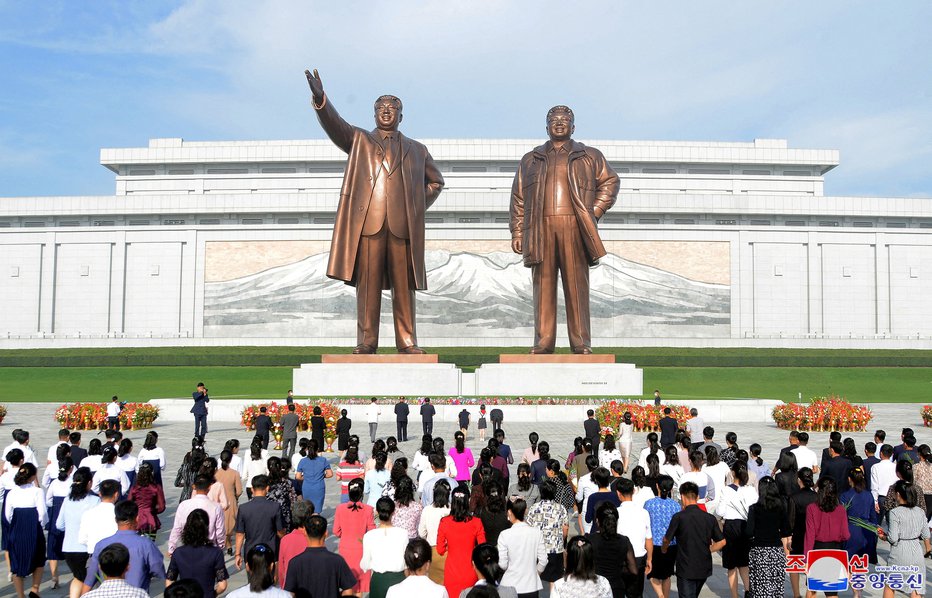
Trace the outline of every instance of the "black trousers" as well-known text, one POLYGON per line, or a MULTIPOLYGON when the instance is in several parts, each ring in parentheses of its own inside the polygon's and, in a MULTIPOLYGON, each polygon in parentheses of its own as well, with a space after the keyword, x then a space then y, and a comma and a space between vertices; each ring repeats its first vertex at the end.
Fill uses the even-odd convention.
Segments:
POLYGON ((644 593, 646 561, 646 554, 645 556, 636 558, 635 561, 637 565, 637 573, 633 575, 627 573, 622 575, 625 585, 625 594, 626 598, 640 598, 644 593))
POLYGON ((107 419, 108 421, 108 430, 114 430, 119 431, 120 427, 119 416, 113 417, 109 415, 107 419))
POLYGON ((194 436, 201 437, 205 437, 207 433, 207 415, 205 414, 201 415, 195 414, 195 425, 194 436))
POLYGON ((495 419, 491 420, 493 432, 502 429, 502 420, 493 420, 495 419))
POLYGON ((408 424, 407 420, 396 420, 397 433, 396 437, 399 442, 407 441, 407 424, 408 424))
POLYGON ((433 423, 432 419, 422 419, 423 434, 432 434, 433 427, 433 423))
POLYGON ((256 436, 258 436, 261 442, 261 448, 263 449, 267 449, 269 444, 269 437, 268 433, 263 434, 265 435, 261 435, 257 434, 256 436))

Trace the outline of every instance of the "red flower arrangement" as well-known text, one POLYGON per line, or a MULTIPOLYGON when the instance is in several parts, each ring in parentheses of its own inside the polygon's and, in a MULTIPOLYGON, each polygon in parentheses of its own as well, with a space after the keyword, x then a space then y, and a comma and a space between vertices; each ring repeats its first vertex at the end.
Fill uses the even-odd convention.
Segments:
MULTIPOLYGON (((99 430, 107 428, 107 403, 73 403, 62 405, 55 413, 55 418, 61 427, 73 430, 99 430)), ((154 421, 159 417, 159 408, 148 403, 126 403, 120 414, 120 426, 122 430, 143 429, 151 428, 154 421)))
POLYGON ((673 416, 677 421, 680 427, 685 427, 685 423, 689 418, 689 407, 676 405, 655 405, 651 403, 647 404, 635 401, 621 403, 613 400, 602 404, 596 411, 595 416, 603 427, 608 427, 617 431, 624 417, 624 412, 631 412, 633 429, 638 432, 647 431, 655 431, 659 429, 659 421, 663 416, 663 412, 666 407, 670 408, 673 416))
MULTIPOLYGON (((299 418, 299 430, 308 431, 314 407, 320 407, 322 416, 326 421, 325 439, 332 442, 336 437, 336 422, 340 415, 340 409, 332 403, 324 402, 303 404, 295 402, 295 412, 299 418)), ((266 407, 266 413, 272 419, 273 423, 279 423, 280 419, 288 410, 286 404, 280 404, 276 402, 246 405, 241 412, 241 425, 247 430, 254 429, 256 419, 260 413, 260 407, 266 407)))
POLYGON ((773 408, 772 417, 779 428, 789 430, 812 431, 864 431, 874 415, 869 408, 861 405, 854 405, 842 397, 831 395, 827 397, 813 397, 808 404, 796 403, 787 403, 773 408))
POLYGON ((921 410, 921 418, 922 416, 924 426, 928 427, 932 427, 932 405, 924 405, 921 410))

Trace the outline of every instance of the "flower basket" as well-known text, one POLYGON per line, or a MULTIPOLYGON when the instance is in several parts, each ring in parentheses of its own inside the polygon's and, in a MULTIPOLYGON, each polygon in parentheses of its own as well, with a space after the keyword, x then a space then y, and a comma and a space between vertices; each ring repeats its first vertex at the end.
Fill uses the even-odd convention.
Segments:
MULTIPOLYGON (((71 403, 61 405, 56 411, 54 417, 61 427, 73 430, 94 430, 107 429, 107 403, 71 403)), ((159 408, 148 403, 126 403, 120 415, 121 428, 127 430, 151 428, 154 421, 159 417, 159 408)))
MULTIPOLYGON (((921 416, 923 420, 923 425, 926 427, 932 427, 932 405, 924 405, 921 410, 921 416)), ((0 415, 0 421, 2 421, 2 415, 0 415)))
POLYGON ((852 404, 842 397, 831 395, 827 397, 813 397, 808 404, 790 403, 777 406, 772 410, 772 417, 777 426, 782 429, 791 430, 823 432, 836 430, 853 432, 864 431, 873 417, 871 410, 865 406, 852 404))
POLYGON ((679 427, 685 427, 686 422, 689 418, 689 407, 676 405, 655 405, 651 403, 647 404, 639 401, 619 402, 613 400, 605 403, 596 409, 596 417, 603 427, 603 437, 606 429, 617 430, 624 417, 626 411, 632 413, 632 423, 634 430, 639 432, 648 431, 655 431, 659 429, 659 421, 663 416, 663 412, 666 407, 670 407, 673 417, 677 420, 679 427))
POLYGON ((0 423, 2 423, 7 414, 7 409, 4 405, 0 405, 0 423))

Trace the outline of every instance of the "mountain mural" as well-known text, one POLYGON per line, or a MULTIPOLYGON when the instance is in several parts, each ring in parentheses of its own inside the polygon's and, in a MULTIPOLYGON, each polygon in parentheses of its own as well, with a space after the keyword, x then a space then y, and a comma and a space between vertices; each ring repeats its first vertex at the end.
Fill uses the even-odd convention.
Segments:
MULTIPOLYGON (((204 320, 206 336, 295 337, 332 339, 355 338, 355 289, 325 276, 328 254, 323 252, 286 265, 231 280, 205 283, 204 320)), ((533 336, 531 270, 523 266, 520 256, 509 252, 474 253, 433 250, 425 252, 429 290, 417 293, 418 336, 425 338, 501 337, 502 333, 519 337, 533 336)), ((698 336, 727 337, 730 331, 730 286, 700 282, 609 254, 590 272, 593 337, 698 336)), ((391 304, 388 291, 383 298, 383 333, 391 337, 391 304)), ((564 314, 562 291, 558 293, 560 314, 564 314)))

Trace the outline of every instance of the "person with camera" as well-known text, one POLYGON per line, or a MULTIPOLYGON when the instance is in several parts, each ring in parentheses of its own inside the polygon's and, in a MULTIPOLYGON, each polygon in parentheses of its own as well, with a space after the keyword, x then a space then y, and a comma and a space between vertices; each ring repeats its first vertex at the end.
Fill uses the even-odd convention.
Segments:
POLYGON ((192 395, 194 402, 191 412, 195 418, 195 427, 194 436, 204 439, 207 433, 207 417, 208 413, 207 404, 209 400, 208 390, 202 381, 197 384, 196 390, 192 395))

